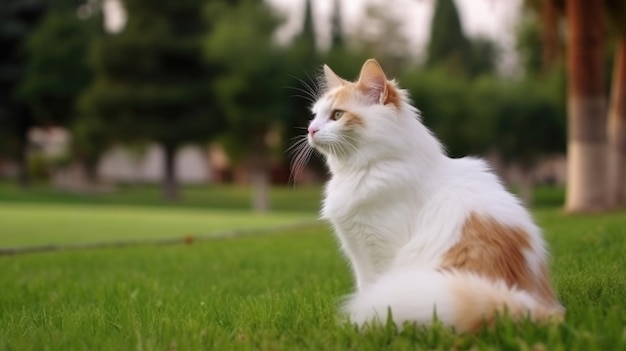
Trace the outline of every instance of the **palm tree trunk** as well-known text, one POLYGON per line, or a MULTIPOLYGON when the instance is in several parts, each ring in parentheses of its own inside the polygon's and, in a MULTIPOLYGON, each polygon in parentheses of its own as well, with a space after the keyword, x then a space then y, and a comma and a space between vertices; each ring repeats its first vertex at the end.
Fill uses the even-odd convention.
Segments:
POLYGON ((559 14, 557 11, 556 5, 554 0, 547 0, 542 3, 541 13, 543 30, 542 33, 542 45, 543 49, 542 60, 542 70, 544 74, 550 71, 555 62, 559 59, 562 54, 559 41, 559 14))
POLYGON ((162 193, 164 200, 169 201, 175 201, 179 199, 179 190, 175 165, 175 161, 177 146, 172 144, 166 143, 164 146, 164 170, 162 186, 162 193))
POLYGON ((615 64, 613 73, 611 98, 608 116, 607 135, 608 133, 608 188, 609 204, 612 208, 626 205, 626 33, 620 37, 616 51, 615 64))
POLYGON ((606 101, 603 84, 604 69, 603 58, 604 26, 603 7, 594 2, 586 0, 567 0, 568 46, 567 54, 568 76, 568 134, 566 210, 570 212, 592 212, 604 210, 607 204, 606 167, 606 101))

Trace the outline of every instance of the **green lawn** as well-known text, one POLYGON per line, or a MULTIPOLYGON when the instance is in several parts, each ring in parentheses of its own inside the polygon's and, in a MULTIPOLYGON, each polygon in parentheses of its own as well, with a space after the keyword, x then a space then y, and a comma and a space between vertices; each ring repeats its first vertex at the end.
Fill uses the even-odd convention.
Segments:
MULTIPOLYGON (((162 201, 159 186, 147 185, 133 185, 117 186, 111 191, 94 194, 75 193, 57 190, 44 184, 35 184, 27 191, 22 191, 12 183, 5 181, 0 181, 0 203, 42 203, 57 204, 122 205, 152 207, 181 208, 211 208, 223 210, 246 210, 250 208, 252 192, 250 188, 242 186, 214 186, 208 185, 186 186, 181 189, 182 200, 174 203, 162 201)), ((270 194, 271 210, 283 212, 317 212, 321 199, 321 188, 317 186, 302 186, 298 185, 289 187, 274 187, 270 194)))
POLYGON ((0 247, 14 247, 35 245, 103 242, 125 240, 137 240, 171 238, 191 236, 204 236, 231 230, 255 230, 312 221, 316 218, 314 213, 278 212, 267 214, 257 214, 242 210, 190 209, 153 207, 121 206, 106 206, 67 204, 0 203, 0 247))
MULTIPOLYGON (((391 325, 360 332, 342 322, 335 310, 341 296, 351 291, 351 280, 348 268, 330 231, 325 225, 258 236, 249 236, 232 239, 195 242, 191 245, 147 246, 70 251, 0 257, 0 350, 295 350, 413 350, 417 349, 546 350, 626 350, 626 212, 619 212, 597 216, 564 216, 558 209, 543 206, 535 212, 551 246, 554 283, 567 310, 565 323, 553 326, 540 326, 524 323, 517 325, 504 321, 491 331, 486 330, 476 335, 457 335, 443 328, 410 328, 400 333, 391 325)), ((7 199, 0 186, 0 240, 15 240, 13 244, 29 244, 57 238, 110 238, 112 234, 123 236, 212 232, 210 227, 237 225, 268 225, 315 215, 314 210, 286 213, 286 209, 263 216, 253 216, 244 211, 220 211, 203 197, 198 204, 170 206, 122 202, 123 207, 110 200, 103 207, 92 203, 103 200, 80 199, 61 206, 52 206, 54 196, 44 205, 17 198, 7 199), (63 216, 53 211, 65 212, 74 221, 85 220, 74 229, 61 225, 63 216), (8 222, 21 231, 12 239, 3 238, 8 222), (211 222, 222 215, 231 216, 231 221, 211 222), (106 224, 115 229, 98 229, 106 224)), ((284 196, 285 205, 313 198, 316 192, 299 196, 297 190, 284 196)))

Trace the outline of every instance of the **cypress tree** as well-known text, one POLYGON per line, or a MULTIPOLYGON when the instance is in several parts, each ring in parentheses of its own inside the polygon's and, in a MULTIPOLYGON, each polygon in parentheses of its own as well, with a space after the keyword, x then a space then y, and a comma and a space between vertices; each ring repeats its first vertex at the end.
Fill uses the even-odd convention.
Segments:
POLYGON ((340 0, 334 0, 333 11, 331 21, 331 49, 342 48, 345 44, 342 22, 342 14, 341 9, 340 0))
POLYGON ((428 57, 427 62, 428 66, 452 64, 462 65, 463 59, 469 59, 470 53, 470 43, 463 32, 458 11, 456 6, 453 0, 437 0, 431 27, 431 35, 427 50, 428 57))

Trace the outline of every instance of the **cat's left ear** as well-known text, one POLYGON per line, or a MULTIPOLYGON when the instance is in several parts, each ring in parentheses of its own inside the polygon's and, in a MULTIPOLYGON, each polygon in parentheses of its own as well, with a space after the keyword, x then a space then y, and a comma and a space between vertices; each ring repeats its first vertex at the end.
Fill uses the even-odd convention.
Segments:
POLYGON ((385 74, 381 67, 375 59, 369 59, 363 64, 357 84, 358 89, 366 95, 374 103, 379 103, 384 104, 387 100, 388 94, 387 79, 385 74))
POLYGON ((326 83, 326 88, 330 90, 340 86, 344 84, 344 80, 340 78, 337 74, 332 71, 329 66, 325 65, 323 67, 324 75, 326 83))

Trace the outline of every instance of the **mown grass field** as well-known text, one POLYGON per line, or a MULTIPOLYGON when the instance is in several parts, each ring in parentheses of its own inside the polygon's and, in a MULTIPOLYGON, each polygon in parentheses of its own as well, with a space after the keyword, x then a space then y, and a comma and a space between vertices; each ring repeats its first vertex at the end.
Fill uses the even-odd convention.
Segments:
POLYGON ((38 204, 16 203, 7 204, 0 202, 0 247, 20 247, 34 245, 88 243, 128 240, 145 240, 167 238, 201 237, 233 230, 255 230, 315 220, 315 213, 279 212, 268 215, 251 213, 244 210, 197 209, 125 206, 103 206, 68 204, 38 204))
MULTIPOLYGON (((493 330, 486 330, 476 335, 458 335, 443 328, 409 328, 399 332, 392 324, 360 332, 342 321, 336 310, 341 296, 351 291, 351 280, 346 263, 339 254, 331 233, 325 225, 232 239, 195 242, 189 245, 153 246, 68 251, 0 257, 0 350, 413 350, 417 349, 554 350, 626 350, 626 212, 619 212, 597 216, 566 216, 543 200, 555 198, 554 191, 539 195, 538 222, 543 226, 552 249, 553 280, 567 311, 565 324, 541 326, 524 323, 517 325, 504 321, 493 330)), ((198 226, 180 232, 202 228, 203 232, 211 233, 211 221, 202 222, 203 213, 208 219, 221 212, 210 190, 195 189, 202 193, 189 203, 173 206, 150 202, 148 189, 140 189, 130 201, 109 194, 107 199, 81 198, 69 201, 64 196, 37 190, 30 193, 30 200, 8 194, 0 186, 0 246, 36 244, 47 238, 64 237, 69 230, 55 222, 57 215, 43 216, 47 209, 55 210, 54 201, 64 201, 62 208, 84 219, 85 234, 90 240, 110 238, 108 230, 99 231, 98 226, 123 223, 115 229, 121 236, 129 228, 161 218, 184 229, 186 220, 198 226), (2 217, 2 210, 17 209, 28 213, 29 207, 40 210, 7 225, 11 213, 2 217), (98 213, 110 213, 108 219, 93 223, 98 213), (129 216, 126 223, 117 217, 129 216)), ((319 197, 319 189, 307 189, 302 192, 280 189, 272 195, 282 194, 285 208, 263 216, 251 215, 242 210, 248 203, 245 194, 230 200, 234 221, 243 223, 247 214, 250 224, 271 225, 315 215, 317 204, 308 204, 319 197)), ((165 225, 161 223, 141 231, 144 238, 165 225)), ((241 190, 219 189, 223 196, 241 190)), ((80 240, 74 235, 63 240, 80 240)))

